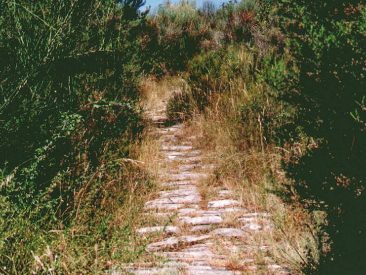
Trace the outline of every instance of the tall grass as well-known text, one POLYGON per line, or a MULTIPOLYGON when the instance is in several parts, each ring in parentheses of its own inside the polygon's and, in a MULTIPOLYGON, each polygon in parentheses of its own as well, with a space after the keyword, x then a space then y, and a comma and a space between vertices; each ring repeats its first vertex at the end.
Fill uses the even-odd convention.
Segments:
MULTIPOLYGON (((254 246, 261 244, 269 246, 269 255, 279 263, 287 267, 295 273, 301 273, 304 267, 313 267, 319 258, 319 243, 316 235, 323 221, 321 216, 314 215, 304 210, 296 197, 291 198, 294 204, 290 207, 286 203, 288 199, 285 187, 292 184, 286 177, 281 165, 283 158, 282 149, 277 143, 277 130, 282 124, 287 122, 287 109, 275 96, 271 87, 251 74, 254 56, 246 47, 230 46, 219 63, 215 74, 224 76, 219 79, 206 73, 198 75, 204 80, 202 86, 206 88, 211 86, 203 84, 209 81, 212 87, 203 111, 195 110, 202 115, 193 116, 190 130, 199 133, 201 137, 197 145, 201 147, 218 167, 215 171, 210 186, 225 186, 236 190, 236 194, 248 210, 254 212, 266 212, 271 215, 274 226, 273 231, 269 234, 261 234, 248 241, 254 246), (232 72, 232 77, 224 77, 232 72)), ((202 81, 200 77, 189 78, 193 85, 189 93, 195 93, 196 81, 202 81)), ((264 256, 258 251, 259 260, 264 256)), ((196 70, 191 70, 190 74, 197 74, 196 70)), ((201 63, 195 62, 196 67, 201 63)), ((195 94, 190 96, 195 99, 195 94)))
POLYGON ((149 185, 148 175, 140 168, 124 162, 125 158, 131 158, 132 146, 139 138, 142 128, 138 103, 138 82, 143 70, 141 37, 143 33, 145 18, 138 10, 143 1, 124 1, 118 5, 115 1, 82 1, 78 0, 58 1, 12 1, 2 0, 0 15, 0 92, 0 127, 1 131, 0 152, 0 225, 0 269, 2 273, 21 274, 37 273, 58 274, 84 274, 97 273, 108 268, 117 257, 127 261, 138 254, 137 248, 130 247, 132 240, 133 211, 117 214, 124 208, 138 209, 137 194, 141 195, 149 185))

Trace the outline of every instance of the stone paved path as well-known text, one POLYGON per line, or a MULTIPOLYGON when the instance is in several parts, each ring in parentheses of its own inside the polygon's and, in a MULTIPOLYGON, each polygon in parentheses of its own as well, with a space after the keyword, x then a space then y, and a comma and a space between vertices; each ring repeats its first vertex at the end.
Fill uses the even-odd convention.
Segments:
POLYGON ((163 257, 162 265, 153 265, 133 266, 128 269, 130 273, 140 275, 176 274, 209 275, 253 274, 290 274, 284 268, 272 262, 266 254, 267 246, 262 244, 255 247, 246 241, 259 233, 263 234, 272 229, 268 213, 249 213, 235 198, 231 190, 220 188, 216 191, 217 196, 209 200, 203 200, 200 190, 200 183, 209 177, 213 167, 207 163, 201 151, 193 147, 195 135, 189 136, 184 132, 184 125, 180 124, 167 127, 163 126, 166 120, 163 109, 149 113, 155 127, 155 133, 160 142, 161 163, 160 168, 160 191, 153 200, 146 202, 145 208, 148 216, 153 216, 157 222, 154 226, 139 228, 138 233, 152 240, 147 247, 148 252, 163 257), (258 251, 262 252, 263 258, 260 265, 257 258, 258 251))

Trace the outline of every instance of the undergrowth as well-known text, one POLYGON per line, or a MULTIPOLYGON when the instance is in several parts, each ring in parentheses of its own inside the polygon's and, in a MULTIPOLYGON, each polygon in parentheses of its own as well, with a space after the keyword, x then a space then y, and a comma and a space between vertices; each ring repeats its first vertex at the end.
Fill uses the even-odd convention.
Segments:
POLYGON ((151 186, 151 178, 145 170, 132 160, 138 156, 132 149, 138 147, 144 125, 141 119, 141 110, 138 104, 138 84, 143 72, 142 63, 142 45, 140 39, 145 27, 145 15, 137 11, 144 1, 123 1, 119 4, 114 1, 86 1, 73 0, 58 2, 44 0, 35 2, 2 0, 0 4, 0 78, 0 126, 1 132, 0 151, 0 273, 9 274, 95 274, 104 272, 117 262, 129 262, 138 256, 143 248, 135 238, 133 231, 134 220, 138 218, 144 195, 151 186))

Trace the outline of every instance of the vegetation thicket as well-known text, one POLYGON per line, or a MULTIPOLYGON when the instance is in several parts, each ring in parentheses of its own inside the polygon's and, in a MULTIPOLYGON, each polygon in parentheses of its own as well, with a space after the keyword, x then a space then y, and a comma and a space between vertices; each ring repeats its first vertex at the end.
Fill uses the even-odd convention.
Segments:
POLYGON ((324 229, 330 241, 330 251, 320 259, 318 270, 319 274, 359 274, 366 271, 366 264, 363 260, 366 254, 366 222, 364 214, 366 209, 365 185, 366 175, 363 166, 366 161, 366 135, 365 128, 366 118, 365 99, 366 83, 365 76, 366 54, 366 14, 365 3, 361 1, 333 1, 327 2, 291 1, 280 1, 278 14, 282 29, 288 38, 288 45, 295 64, 286 74, 286 79, 278 90, 283 100, 295 108, 294 119, 285 129, 286 133, 284 140, 292 143, 301 140, 307 145, 305 151, 286 166, 289 175, 295 182, 295 189, 304 205, 312 210, 326 211, 327 219, 324 229))
POLYGON ((146 19, 138 10, 144 1, 84 1, 78 0, 56 1, 13 1, 1 0, 0 5, 0 91, 0 126, 1 132, 0 153, 0 267, 1 273, 16 274, 96 273, 109 267, 107 263, 116 258, 129 258, 128 249, 131 236, 129 220, 116 222, 114 213, 126 204, 131 182, 147 183, 147 175, 140 169, 125 161, 132 153, 133 144, 142 131, 138 101, 138 83, 143 70, 142 40, 146 19))

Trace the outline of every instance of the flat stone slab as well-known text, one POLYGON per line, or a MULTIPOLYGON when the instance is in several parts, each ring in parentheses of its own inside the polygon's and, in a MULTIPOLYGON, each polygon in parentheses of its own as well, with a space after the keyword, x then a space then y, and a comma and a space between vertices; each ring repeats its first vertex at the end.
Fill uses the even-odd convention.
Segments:
POLYGON ((178 170, 182 172, 193 171, 191 170, 202 168, 202 166, 198 164, 181 164, 183 165, 179 165, 178 170))
POLYGON ((237 207, 231 207, 227 208, 220 208, 214 209, 217 211, 221 213, 241 213, 246 212, 246 209, 245 208, 237 207))
MULTIPOLYGON (((198 260, 204 261, 216 259, 216 258, 214 254, 208 249, 204 249, 206 250, 190 251, 166 252, 162 253, 161 256, 163 256, 170 260, 175 261, 189 262, 194 261, 200 261, 198 260)), ((217 259, 221 259, 222 258, 217 258, 217 259)))
POLYGON ((201 198, 199 195, 195 194, 196 195, 190 195, 182 197, 173 197, 157 199, 152 201, 147 202, 146 205, 148 207, 159 208, 160 205, 171 204, 195 204, 200 202, 201 198))
POLYGON ((218 216, 202 216, 200 217, 181 217, 179 220, 184 223, 192 225, 202 225, 219 224, 223 222, 223 221, 222 217, 218 216))
MULTIPOLYGON (((179 268, 181 267, 160 267, 162 268, 157 267, 155 268, 142 268, 134 270, 132 269, 128 271, 134 275, 172 275, 179 274, 179 272, 185 267, 179 268)), ((118 275, 127 274, 125 273, 121 273, 117 274, 111 274, 114 275, 118 275)))
POLYGON ((206 178, 208 177, 208 174, 204 173, 185 172, 184 172, 180 173, 174 174, 169 175, 169 179, 172 181, 179 181, 196 180, 206 178))
POLYGON ((233 196, 233 192, 228 190, 221 190, 218 192, 218 196, 221 198, 231 197, 233 196))
POLYGON ((225 208, 209 210, 200 210, 187 208, 187 210, 183 209, 178 210, 178 211, 180 214, 193 217, 198 216, 222 216, 229 213, 237 213, 239 214, 245 211, 245 209, 243 208, 225 208))
MULTIPOLYGON (((167 267, 162 267, 137 269, 135 270, 131 269, 128 271, 135 275, 178 275, 182 274, 193 275, 232 275, 241 274, 236 272, 227 270, 220 268, 215 268, 210 266, 200 265, 189 265, 175 266, 177 267, 167 265, 167 267)), ((114 275, 121 275, 126 273, 111 273, 114 275)))
POLYGON ((161 145, 161 150, 166 151, 188 151, 193 150, 193 147, 192 146, 180 145, 163 145, 162 147, 161 145))
POLYGON ((202 153, 202 151, 198 150, 191 150, 189 151, 165 151, 165 155, 168 157, 196 157, 201 155, 202 153))
POLYGON ((209 269, 201 267, 197 266, 199 267, 188 267, 186 270, 187 274, 192 275, 237 275, 241 274, 240 272, 236 272, 223 269, 216 268, 209 266, 209 269))
POLYGON ((269 218, 271 216, 267 213, 252 213, 244 215, 238 219, 239 222, 243 224, 242 229, 246 230, 255 231, 265 230, 269 230, 273 229, 273 225, 269 218))
POLYGON ((197 209, 191 212, 187 212, 186 215, 190 215, 190 217, 194 217, 201 216, 199 217, 210 216, 221 216, 221 214, 222 212, 214 210, 197 210, 197 209))
POLYGON ((177 157, 167 158, 167 161, 170 162, 174 162, 179 161, 180 163, 187 164, 195 164, 200 163, 202 159, 200 159, 202 158, 198 156, 196 157, 185 157, 187 158, 177 157))
POLYGON ((247 230, 254 231, 258 231, 263 230, 263 226, 257 223, 251 222, 252 223, 248 223, 243 226, 242 229, 247 230))
POLYGON ((269 218, 270 216, 270 214, 265 212, 255 212, 253 213, 248 213, 244 215, 242 215, 242 218, 269 218))
POLYGON ((183 186, 183 188, 189 188, 191 187, 196 188, 196 185, 194 185, 193 186, 192 181, 188 180, 184 181, 167 181, 163 183, 162 184, 163 187, 178 187, 183 186))
POLYGON ((246 235, 244 231, 240 229, 234 228, 220 228, 211 232, 212 235, 226 237, 243 237, 246 235))
POLYGON ((180 161, 184 162, 185 160, 186 164, 188 162, 193 163, 191 162, 196 162, 196 163, 201 161, 201 157, 199 155, 195 154, 190 155, 188 154, 182 155, 184 154, 179 154, 181 155, 166 155, 167 160, 174 161, 180 161))
POLYGON ((176 133, 178 130, 179 129, 163 128, 158 128, 156 131, 156 133, 163 136, 164 135, 166 136, 170 134, 172 135, 176 133))
POLYGON ((197 188, 187 189, 182 189, 184 188, 180 189, 179 189, 171 191, 163 191, 158 193, 161 198, 179 197, 190 196, 199 196, 199 194, 197 188))
POLYGON ((153 227, 147 227, 138 229, 137 232, 138 233, 141 235, 149 234, 154 233, 160 232, 164 233, 173 234, 180 234, 181 230, 178 227, 174 226, 155 226, 153 227))
POLYGON ((145 208, 151 210, 151 209, 166 210, 177 210, 186 206, 185 204, 169 203, 162 203, 164 204, 158 203, 152 203, 152 202, 149 204, 145 204, 145 208))
POLYGON ((208 235, 203 235, 199 236, 192 236, 172 237, 168 238, 162 241, 150 244, 147 247, 147 251, 152 252, 162 251, 167 250, 176 249, 180 247, 178 246, 183 246, 190 245, 204 241, 210 238, 210 236, 208 235))
POLYGON ((197 208, 182 208, 184 209, 179 209, 178 212, 180 215, 188 215, 196 213, 198 211, 197 208))
POLYGON ((225 200, 220 200, 212 201, 208 202, 208 207, 211 208, 222 208, 234 206, 240 205, 240 203, 236 200, 232 200, 229 199, 225 200))

